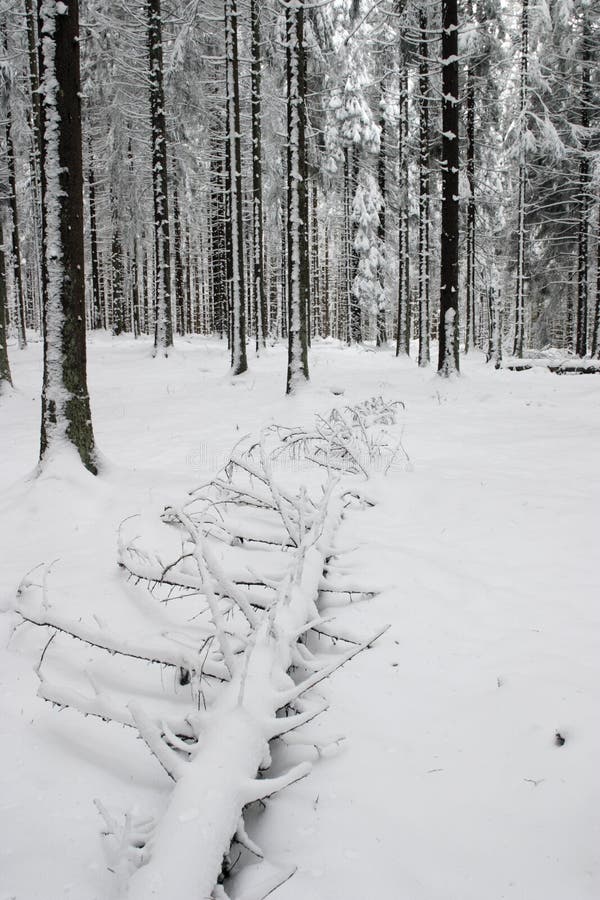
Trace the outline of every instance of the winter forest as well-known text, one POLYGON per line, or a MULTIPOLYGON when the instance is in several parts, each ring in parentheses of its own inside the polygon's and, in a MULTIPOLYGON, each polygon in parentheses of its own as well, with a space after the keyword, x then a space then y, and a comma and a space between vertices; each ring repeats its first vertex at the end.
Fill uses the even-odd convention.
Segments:
POLYGON ((600 892, 600 693, 597 537, 600 494, 600 194, 600 0, 0 0, 0 734, 0 900, 334 900, 595 900, 600 892))

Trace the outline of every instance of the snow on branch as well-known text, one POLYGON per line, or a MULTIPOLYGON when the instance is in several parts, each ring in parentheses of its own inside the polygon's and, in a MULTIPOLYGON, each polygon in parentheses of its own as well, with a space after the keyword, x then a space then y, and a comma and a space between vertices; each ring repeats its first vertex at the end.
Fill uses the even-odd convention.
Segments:
MULTIPOLYGON (((244 831, 244 807, 272 795, 310 773, 308 759, 277 778, 262 777, 270 762, 270 742, 304 727, 327 709, 325 700, 298 700, 378 639, 387 628, 380 628, 366 640, 350 636, 320 613, 319 604, 334 593, 336 532, 344 515, 365 504, 354 501, 367 495, 356 479, 364 483, 376 472, 388 470, 400 446, 390 433, 399 405, 374 398, 359 405, 336 410, 316 420, 312 430, 274 426, 264 430, 257 441, 236 447, 224 469, 206 484, 164 510, 161 520, 172 528, 175 539, 170 550, 147 548, 142 539, 119 531, 118 563, 127 576, 145 589, 149 627, 127 633, 89 613, 75 619, 50 602, 46 572, 41 586, 28 579, 20 585, 15 609, 24 621, 72 636, 92 648, 136 660, 156 662, 179 669, 181 690, 190 691, 188 711, 182 715, 181 697, 167 716, 152 705, 152 698, 120 700, 98 687, 89 675, 92 693, 47 678, 38 665, 41 698, 135 729, 174 786, 165 810, 157 823, 137 825, 128 813, 122 824, 98 803, 104 821, 109 865, 123 883, 123 896, 130 900, 227 896, 228 855, 236 841, 262 860, 262 853, 244 831), (297 460, 312 471, 317 488, 292 490, 280 483, 278 462, 297 460), (310 631, 351 645, 342 655, 313 656, 302 640, 310 631), (163 605, 175 589, 185 604, 184 618, 178 623, 176 607, 163 605), (309 676, 296 685, 289 672, 300 666, 309 676), (206 691, 205 678, 212 678, 213 689, 206 691)), ((309 741, 306 748, 319 758, 319 745, 309 741)), ((352 600, 353 585, 338 588, 352 600)), ((359 590, 360 597, 374 596, 370 591, 359 590)))

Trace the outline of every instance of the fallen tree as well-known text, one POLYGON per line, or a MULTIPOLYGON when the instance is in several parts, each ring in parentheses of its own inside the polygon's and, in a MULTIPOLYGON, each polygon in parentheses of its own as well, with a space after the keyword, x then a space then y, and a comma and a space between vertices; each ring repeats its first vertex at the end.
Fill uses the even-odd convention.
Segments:
MULTIPOLYGON (((234 840, 259 858, 263 855, 246 834, 243 809, 305 776, 311 768, 307 760, 276 779, 262 776, 270 766, 270 742, 305 725, 326 709, 324 702, 303 699, 310 690, 367 647, 386 630, 381 628, 366 639, 341 633, 319 613, 319 594, 330 589, 337 528, 348 510, 363 503, 361 487, 374 467, 388 469, 401 446, 392 442, 387 428, 394 420, 396 406, 377 399, 317 420, 315 430, 270 428, 257 441, 236 449, 223 471, 184 500, 165 509, 162 519, 178 533, 182 551, 165 563, 161 555, 119 534, 119 565, 134 582, 145 584, 158 604, 168 603, 174 589, 197 603, 196 623, 175 633, 171 620, 140 637, 128 638, 94 620, 74 622, 49 603, 46 575, 40 587, 32 578, 23 580, 15 608, 24 621, 65 633, 102 651, 178 667, 181 684, 190 684, 190 710, 183 716, 158 717, 134 698, 124 705, 93 684, 92 696, 46 679, 39 664, 40 694, 44 699, 135 728, 175 786, 163 815, 155 824, 126 818, 122 826, 98 803, 105 822, 111 869, 123 878, 123 895, 130 900, 226 897, 229 853, 234 840), (309 464, 312 488, 283 489, 273 472, 286 456, 309 464), (312 655, 303 641, 310 630, 348 644, 350 649, 323 662, 312 655), (208 677, 218 684, 207 707, 200 710, 198 701, 208 677), (295 681, 293 673, 305 670, 306 676, 295 681)), ((347 585, 341 589, 366 593, 361 586, 347 585)))

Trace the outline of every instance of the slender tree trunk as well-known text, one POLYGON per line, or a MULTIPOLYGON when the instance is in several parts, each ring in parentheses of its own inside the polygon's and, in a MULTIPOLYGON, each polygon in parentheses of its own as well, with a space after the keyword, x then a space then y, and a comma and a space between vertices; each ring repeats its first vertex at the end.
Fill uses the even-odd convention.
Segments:
POLYGON ((0 397, 2 394, 3 390, 7 384, 12 386, 12 380, 7 347, 7 297, 4 240, 2 217, 0 212, 0 397))
POLYGON ((596 251, 596 279, 594 309, 594 322, 592 340, 592 355, 597 358, 600 358, 600 198, 598 198, 597 213, 598 217, 597 222, 596 251))
POLYGON ((174 251, 175 259, 175 300, 177 333, 182 336, 186 334, 184 291, 184 284, 182 236, 179 197, 177 185, 175 182, 173 188, 173 222, 175 245, 174 251))
POLYGON ((38 31, 45 36, 41 48, 41 70, 43 152, 42 159, 44 357, 40 463, 66 443, 73 446, 87 469, 96 474, 95 448, 86 376, 84 246, 83 235, 83 190, 79 45, 79 12, 77 0, 65 0, 61 3, 38 0, 38 31))
MULTIPOLYGON (((17 194, 16 166, 12 125, 11 85, 5 81, 0 87, 3 95, 0 104, 0 110, 5 122, 6 156, 8 173, 8 183, 9 203, 11 215, 11 254, 13 274, 14 295, 18 342, 19 349, 23 349, 27 346, 26 333, 26 315, 22 265, 20 249, 18 202, 17 194)), ((0 43, 7 56, 9 51, 6 22, 3 17, 0 26, 0 43)))
POLYGON ((445 377, 459 372, 459 156, 459 69, 458 46, 458 11, 457 0, 442 0, 442 211, 439 338, 438 373, 445 377))
POLYGON ((140 335, 141 331, 140 300, 140 283, 139 260, 139 243, 137 234, 134 234, 132 239, 131 262, 132 294, 132 328, 135 339, 140 335))
MULTIPOLYGON (((353 287, 358 270, 359 256, 355 246, 354 235, 350 225, 349 239, 350 243, 349 250, 350 318, 350 330, 352 342, 359 343, 363 340, 362 323, 362 312, 359 297, 355 294, 353 287)), ((351 165, 349 171, 349 211, 350 221, 352 221, 352 215, 353 197, 355 196, 358 184, 359 168, 359 148, 355 143, 351 149, 351 165)))
POLYGON ((588 11, 584 9, 581 62, 581 116, 582 145, 579 169, 579 184, 578 263, 578 289, 576 335, 576 353, 580 358, 587 355, 588 310, 589 228, 590 183, 589 140, 590 116, 592 104, 591 75, 591 38, 588 11))
POLYGON ((343 244, 345 303, 346 335, 348 345, 352 344, 352 310, 353 306, 352 291, 353 252, 352 231, 352 189, 350 173, 350 151, 349 147, 344 147, 343 154, 344 206, 344 221, 343 244))
POLYGON ((155 242, 156 252, 155 353, 167 356, 173 341, 171 298, 170 243, 168 203, 168 182, 167 139, 163 77, 163 54, 161 8, 160 0, 146 0, 148 54, 149 58, 150 113, 155 242))
MULTIPOLYGON (((466 267, 466 312, 464 353, 476 348, 475 314, 475 275, 476 229, 475 168, 475 92, 474 63, 470 59, 467 66, 466 101, 466 172, 469 191, 467 203, 466 267)), ((471 18, 473 10, 472 0, 469 0, 468 13, 471 18)))
POLYGON ((515 310, 515 332, 513 352, 516 357, 522 358, 524 345, 525 291, 525 192, 526 166, 524 140, 523 135, 527 96, 528 78, 529 34, 528 5, 530 0, 522 0, 521 35, 520 80, 520 103, 521 133, 519 157, 518 193, 517 252, 517 276, 515 310))
POLYGON ((251 28, 251 105, 252 127, 252 211, 253 233, 253 276, 254 294, 257 311, 256 322, 257 326, 256 337, 257 353, 260 347, 265 347, 268 328, 268 315, 265 285, 264 248, 264 225, 262 179, 262 132, 261 109, 261 71, 262 65, 261 52, 260 9, 259 0, 251 0, 250 8, 251 28))
POLYGON ((309 378, 308 361, 308 304, 309 286, 307 173, 305 137, 306 121, 305 90, 304 5, 299 0, 285 0, 286 37, 287 131, 287 286, 289 310, 288 323, 288 350, 287 393, 293 393, 309 378))
POLYGON ((322 336, 326 338, 331 336, 332 332, 331 319, 330 278, 329 231, 326 220, 325 222, 323 232, 324 245, 323 250, 322 296, 322 336))
POLYGON ((97 219, 96 186, 92 156, 90 147, 90 159, 88 169, 88 187, 90 230, 90 252, 92 268, 92 329, 101 329, 104 324, 104 299, 101 284, 99 261, 97 219))
MULTIPOLYGON (((312 300, 312 332, 316 335, 323 336, 323 323, 322 300, 320 287, 319 234, 318 201, 318 182, 316 176, 312 181, 311 226, 311 246, 310 261, 311 285, 310 296, 312 300)), ((308 339, 311 346, 311 331, 309 327, 308 339)))
MULTIPOLYGON (((385 96, 385 89, 382 83, 381 88, 381 98, 382 108, 380 120, 381 135, 380 142, 380 149, 378 161, 378 185, 381 198, 381 207, 379 213, 379 223, 377 236, 381 258, 385 260, 386 244, 386 124, 383 104, 385 96)), ((381 292, 377 305, 376 322, 376 347, 385 347, 387 343, 387 331, 385 301, 385 263, 380 266, 379 277, 381 292)))
POLYGON ((418 245, 419 293, 418 301, 419 315, 419 340, 418 363, 422 368, 430 364, 429 260, 430 216, 429 126, 429 69, 428 26, 427 12, 421 9, 419 18, 420 32, 419 57, 419 222, 418 245))
POLYGON ((237 375, 247 371, 246 340, 246 318, 244 272, 243 198, 242 189, 240 111, 238 36, 238 19, 237 0, 225 0, 226 70, 227 98, 227 121, 229 217, 231 224, 231 239, 228 246, 231 314, 231 360, 232 374, 237 375))
POLYGON ((404 57, 401 62, 400 76, 400 109, 398 133, 399 181, 399 223, 398 246, 399 255, 398 264, 398 295, 396 355, 410 355, 410 287, 409 228, 408 157, 408 69, 404 57))
POLYGON ((112 335, 119 336, 125 329, 125 304, 123 258, 123 250, 119 230, 118 204, 114 194, 111 198, 112 217, 111 269, 112 275, 112 335))

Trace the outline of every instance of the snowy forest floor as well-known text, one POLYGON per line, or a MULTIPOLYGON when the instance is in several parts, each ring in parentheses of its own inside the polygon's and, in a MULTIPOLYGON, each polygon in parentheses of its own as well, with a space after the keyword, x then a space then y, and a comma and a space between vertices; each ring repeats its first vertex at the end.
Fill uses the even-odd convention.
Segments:
MULTIPOLYGON (((393 626, 370 651, 363 653, 319 687, 332 706, 317 726, 325 738, 347 736, 337 755, 317 761, 311 775, 279 795, 251 823, 251 834, 272 861, 299 867, 296 875, 277 891, 277 900, 502 900, 591 900, 600 894, 600 718, 598 519, 600 504, 600 378, 560 377, 539 369, 521 373, 492 371, 478 354, 464 360, 461 379, 448 383, 389 352, 369 352, 320 342, 311 352, 311 385, 296 398, 285 398, 285 348, 271 348, 239 379, 226 376, 226 350, 217 340, 181 340, 169 360, 152 360, 149 342, 96 335, 89 345, 89 380, 96 438, 106 462, 99 479, 60 464, 33 482, 38 447, 41 344, 10 354, 16 391, 0 401, 0 601, 7 607, 22 576, 36 564, 56 560, 57 579, 71 584, 83 611, 124 590, 115 552, 118 522, 139 511, 158 515, 164 505, 216 472, 235 440, 269 422, 310 424, 314 413, 379 394, 406 403, 400 417, 409 464, 401 460, 374 486, 379 504, 343 522, 338 543, 358 548, 347 557, 360 580, 382 590, 374 600, 354 604, 343 616, 354 632, 367 635, 388 622, 393 626)), ((0 900, 109 900, 115 893, 101 848, 101 822, 92 801, 151 814, 159 813, 170 791, 166 776, 133 732, 37 700, 34 666, 46 640, 24 625, 8 643, 12 615, 0 615, 0 900)))

